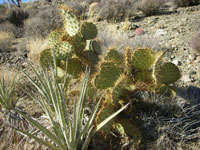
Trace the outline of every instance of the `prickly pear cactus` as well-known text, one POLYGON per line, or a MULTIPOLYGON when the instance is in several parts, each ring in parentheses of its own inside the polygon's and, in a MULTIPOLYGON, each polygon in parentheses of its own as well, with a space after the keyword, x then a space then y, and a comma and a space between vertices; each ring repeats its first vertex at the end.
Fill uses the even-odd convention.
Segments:
MULTIPOLYGON (((104 101, 103 101, 101 106, 96 116, 95 121, 96 127, 99 124, 115 112, 115 108, 113 104, 112 105, 112 100, 110 99, 110 95, 108 92, 107 94, 104 101)), ((114 123, 114 119, 113 119, 107 123, 102 129, 101 127, 100 133, 105 135, 109 133, 111 131, 113 123, 114 123)))
POLYGON ((55 45, 61 41, 63 35, 63 31, 57 29, 53 31, 49 34, 48 39, 48 43, 51 47, 55 45))
POLYGON ((152 50, 148 49, 147 49, 139 48, 141 49, 137 49, 133 50, 133 53, 131 57, 131 65, 132 65, 134 69, 139 70, 147 70, 154 64, 155 60, 155 56, 156 56, 154 52, 152 50))
POLYGON ((72 45, 67 42, 63 41, 55 45, 54 46, 52 49, 56 58, 56 59, 61 60, 66 60, 66 59, 71 57, 73 55, 74 51, 74 49, 72 45))
POLYGON ((64 28, 67 34, 69 34, 71 36, 75 36, 78 32, 80 27, 79 26, 79 21, 77 17, 73 11, 65 7, 61 7, 60 12, 60 14, 62 18, 64 24, 64 28))
POLYGON ((39 58, 39 62, 42 68, 48 68, 53 65, 53 58, 52 53, 50 48, 46 49, 45 49, 40 53, 39 58))
POLYGON ((107 62, 111 62, 117 65, 121 65, 122 63, 122 59, 118 52, 113 48, 112 49, 108 49, 108 52, 107 53, 104 57, 104 61, 107 62))
POLYGON ((175 64, 168 62, 169 63, 165 63, 155 70, 156 77, 158 81, 159 81, 163 84, 170 84, 176 82, 181 76, 180 70, 178 68, 175 64))
POLYGON ((100 69, 99 73, 96 76, 94 82, 95 87, 98 89, 103 90, 114 86, 115 84, 115 83, 120 76, 121 72, 120 68, 114 64, 110 62, 111 63, 102 63, 100 69))
POLYGON ((80 32, 85 39, 88 40, 95 38, 97 35, 97 29, 96 25, 90 22, 85 22, 81 25, 80 30, 80 32))
POLYGON ((100 41, 95 40, 94 39, 91 43, 92 50, 98 55, 100 55, 102 53, 101 50, 100 41))
POLYGON ((70 58, 68 61, 67 68, 67 72, 75 77, 75 78, 80 77, 80 76, 83 71, 82 65, 79 59, 77 58, 70 58))

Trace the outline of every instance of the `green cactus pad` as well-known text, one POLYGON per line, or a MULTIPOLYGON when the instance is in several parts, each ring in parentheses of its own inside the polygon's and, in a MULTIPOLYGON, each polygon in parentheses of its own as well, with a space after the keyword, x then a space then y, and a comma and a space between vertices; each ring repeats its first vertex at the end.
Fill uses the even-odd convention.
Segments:
POLYGON ((123 64, 124 64, 123 68, 124 72, 127 76, 131 76, 132 72, 131 63, 130 59, 131 53, 131 49, 128 47, 124 49, 123 60, 123 64))
POLYGON ((51 49, 45 49, 40 53, 39 58, 39 62, 42 68, 48 68, 53 65, 53 58, 52 54, 51 49))
POLYGON ((54 54, 57 60, 65 60, 73 55, 74 51, 74 49, 71 44, 70 44, 67 42, 63 41, 55 45, 52 49, 54 52, 54 54))
POLYGON ((109 49, 107 53, 104 58, 104 61, 107 62, 113 62, 113 63, 121 65, 122 64, 122 60, 117 50, 113 49, 109 49))
POLYGON ((80 77, 80 75, 83 71, 81 63, 79 59, 77 58, 71 58, 68 60, 67 71, 67 72, 75 77, 80 77))
POLYGON ((122 118, 118 119, 117 119, 116 123, 117 122, 119 125, 120 123, 123 128, 125 133, 126 134, 132 137, 134 141, 134 143, 140 144, 139 143, 141 142, 142 138, 142 134, 137 126, 133 124, 130 120, 126 119, 120 119, 122 118))
POLYGON ((142 49, 138 49, 134 50, 133 54, 131 58, 131 63, 133 67, 134 68, 138 70, 147 70, 151 67, 150 66, 154 64, 155 59, 156 55, 155 54, 152 50, 148 49, 146 49, 140 48, 142 49))
POLYGON ((152 74, 152 72, 146 71, 139 71, 140 72, 137 72, 134 74, 134 78, 136 82, 140 82, 151 83, 154 81, 152 74))
POLYGON ((96 25, 90 22, 86 22, 81 25, 80 32, 85 39, 88 40, 95 38, 97 34, 97 29, 96 25))
POLYGON ((76 34, 75 36, 69 38, 68 41, 74 48, 74 50, 77 52, 75 53, 79 53, 83 52, 84 48, 85 50, 86 45, 86 41, 80 34, 76 34))
POLYGON ((48 36, 48 43, 50 46, 54 46, 55 45, 61 41, 63 35, 63 31, 59 30, 55 30, 51 32, 48 36))
POLYGON ((93 100, 96 93, 96 91, 92 84, 90 83, 92 82, 89 82, 88 87, 87 95, 89 98, 89 99, 93 100))
POLYGON ((155 70, 156 78, 159 81, 164 84, 170 84, 176 82, 181 76, 181 74, 179 69, 175 64, 168 62, 170 63, 166 63, 161 66, 160 66, 158 70, 155 70))
POLYGON ((80 26, 79 28, 79 22, 77 18, 77 17, 72 10, 65 8, 61 8, 60 13, 62 17, 64 25, 64 28, 68 35, 69 34, 71 36, 73 36, 77 34, 79 30, 80 26))
MULTIPOLYGON (((115 112, 115 109, 113 105, 110 101, 110 98, 105 98, 96 116, 95 121, 96 126, 98 125, 107 118, 115 112)), ((103 134, 107 134, 111 131, 113 123, 114 123, 114 119, 111 120, 105 125, 100 129, 100 132, 103 134)), ((108 97, 107 95, 106 97, 108 97)))
POLYGON ((134 75, 134 77, 136 84, 135 83, 136 88, 142 91, 150 90, 148 91, 150 91, 155 89, 156 87, 156 83, 153 77, 152 72, 146 71, 138 71, 140 72, 136 72, 134 75))
POLYGON ((95 40, 93 40, 91 44, 92 46, 92 50, 98 55, 99 55, 103 52, 101 52, 101 47, 99 42, 95 40))
POLYGON ((95 54, 94 51, 90 50, 86 50, 88 51, 83 51, 82 56, 84 57, 86 64, 88 64, 90 66, 95 66, 93 65, 97 64, 98 60, 98 55, 95 54))
POLYGON ((120 76, 121 72, 119 67, 112 63, 102 63, 100 69, 101 69, 99 73, 96 76, 94 82, 96 88, 101 90, 106 89, 110 87, 113 87, 120 76))

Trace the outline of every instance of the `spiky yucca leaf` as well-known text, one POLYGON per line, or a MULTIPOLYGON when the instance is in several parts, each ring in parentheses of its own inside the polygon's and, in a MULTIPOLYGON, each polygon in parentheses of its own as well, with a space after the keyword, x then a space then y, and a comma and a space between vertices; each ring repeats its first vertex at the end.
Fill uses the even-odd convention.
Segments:
POLYGON ((9 111, 15 108, 16 104, 18 100, 16 97, 15 88, 15 80, 12 81, 11 85, 9 85, 6 81, 5 83, 5 79, 4 76, 1 80, 0 78, 0 103, 1 107, 5 109, 5 111, 9 111))

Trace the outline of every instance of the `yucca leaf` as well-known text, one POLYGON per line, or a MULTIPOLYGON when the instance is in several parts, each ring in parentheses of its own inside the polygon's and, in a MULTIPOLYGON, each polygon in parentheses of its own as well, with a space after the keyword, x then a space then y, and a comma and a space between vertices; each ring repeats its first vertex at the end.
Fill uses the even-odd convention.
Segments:
POLYGON ((54 150, 60 150, 60 148, 56 147, 49 142, 48 141, 44 141, 44 140, 33 135, 23 130, 16 128, 12 127, 19 132, 20 132, 36 140, 37 142, 42 144, 49 148, 49 149, 54 150))
POLYGON ((127 104, 114 113, 103 121, 95 128, 97 129, 94 129, 94 134, 98 131, 107 123, 121 112, 128 107, 129 103, 127 104))
POLYGON ((64 149, 65 147, 55 135, 53 134, 43 126, 41 124, 34 120, 29 117, 28 117, 20 111, 19 111, 16 109, 14 109, 15 111, 21 115, 30 122, 33 126, 37 128, 41 131, 54 142, 62 148, 64 149))

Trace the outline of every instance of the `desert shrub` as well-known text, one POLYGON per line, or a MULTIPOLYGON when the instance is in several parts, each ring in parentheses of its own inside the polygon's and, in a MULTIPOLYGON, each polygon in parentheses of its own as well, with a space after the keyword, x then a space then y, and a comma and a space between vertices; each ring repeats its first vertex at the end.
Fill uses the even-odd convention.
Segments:
POLYGON ((6 7, 2 5, 0 5, 0 23, 2 23, 6 20, 6 16, 7 16, 5 12, 7 11, 6 7))
POLYGON ((173 5, 176 7, 184 7, 198 4, 200 1, 200 0, 172 0, 173 5))
POLYGON ((9 22, 17 26, 23 26, 24 22, 24 20, 28 18, 28 13, 25 11, 21 9, 14 9, 13 11, 12 9, 10 13, 9 11, 8 20, 9 22))
POLYGON ((158 13, 163 3, 163 1, 161 0, 142 0, 140 3, 139 9, 147 16, 149 16, 154 15, 158 13))
POLYGON ((62 21, 58 14, 57 8, 55 7, 50 7, 42 10, 34 17, 26 21, 25 26, 25 36, 28 37, 39 37, 37 36, 45 37, 53 30, 62 26, 62 21))
POLYGON ((198 52, 200 52, 200 31, 198 32, 191 37, 190 42, 190 46, 195 50, 198 52))
POLYGON ((86 10, 88 3, 84 2, 79 3, 79 2, 74 1, 70 2, 72 1, 66 1, 65 3, 69 8, 73 9, 76 13, 77 14, 79 15, 83 14, 86 10))
POLYGON ((138 0, 101 0, 100 5, 101 10, 100 11, 100 18, 105 19, 109 21, 120 21, 124 19, 128 16, 134 15, 138 0))
POLYGON ((4 31, 13 33, 14 35, 14 37, 18 37, 21 31, 19 27, 17 27, 9 22, 3 22, 5 23, 1 23, 0 26, 0 31, 4 31))
POLYGON ((12 33, 11 32, 1 31, 0 32, 0 51, 9 51, 9 50, 11 46, 11 41, 12 41, 14 37, 12 33))

